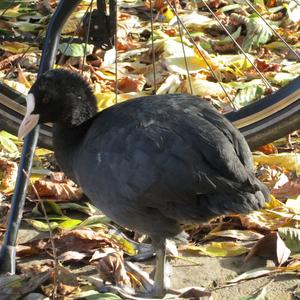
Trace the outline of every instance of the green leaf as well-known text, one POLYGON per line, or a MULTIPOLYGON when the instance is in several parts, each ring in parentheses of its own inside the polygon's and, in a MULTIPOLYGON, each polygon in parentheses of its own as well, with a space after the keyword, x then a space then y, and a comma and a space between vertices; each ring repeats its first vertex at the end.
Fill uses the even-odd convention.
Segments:
POLYGON ((240 90, 239 91, 233 101, 236 105, 238 109, 239 108, 249 105, 249 104, 254 102, 261 97, 264 93, 264 88, 258 85, 252 85, 240 90))
POLYGON ((60 203, 59 205, 61 209, 66 209, 80 211, 89 215, 92 215, 96 213, 97 211, 93 206, 88 203, 85 204, 87 205, 81 205, 77 203, 73 203, 71 202, 69 203, 60 203))
POLYGON ((3 135, 3 131, 1 131, 0 134, 0 140, 1 148, 8 152, 12 154, 19 154, 18 148, 14 142, 4 134, 3 135))
POLYGON ((61 43, 63 44, 59 44, 58 49, 60 51, 65 55, 67 56, 78 57, 83 57, 86 51, 87 56, 88 55, 92 53, 93 49, 94 46, 89 44, 86 45, 86 49, 85 48, 85 44, 81 44, 71 43, 73 44, 61 43))
POLYGON ((300 229, 288 227, 283 227, 278 229, 278 233, 281 238, 289 249, 291 250, 292 254, 299 254, 300 252, 300 229))
POLYGON ((63 229, 67 229, 71 230, 78 226, 82 221, 77 219, 69 219, 59 224, 59 228, 63 229))
MULTIPOLYGON (((231 34, 232 38, 234 38, 236 40, 241 34, 242 28, 240 25, 236 31, 231 34)), ((232 41, 231 37, 228 36, 218 42, 218 44, 223 45, 221 44, 226 44, 232 42, 232 41)))
POLYGON ((248 21, 246 22, 247 34, 242 46, 245 52, 249 52, 252 48, 253 47, 257 47, 268 42, 270 38, 273 34, 272 31, 265 23, 261 18, 257 16, 255 16, 248 18, 248 21))
POLYGON ((276 73, 274 77, 269 79, 272 81, 272 82, 281 86, 285 85, 286 84, 294 79, 298 77, 298 74, 293 73, 289 73, 279 72, 280 73, 276 73))
POLYGON ((64 215, 60 207, 55 201, 51 200, 44 200, 44 205, 47 213, 50 213, 62 216, 64 215))
MULTIPOLYGON (((49 231, 49 228, 47 223, 46 222, 42 222, 37 220, 33 220, 27 219, 26 221, 30 224, 36 229, 40 231, 46 232, 49 231)), ((50 222, 50 226, 51 230, 53 230, 59 227, 59 224, 56 222, 50 222)))
POLYGON ((97 215, 89 217, 81 223, 79 227, 81 228, 84 227, 91 227, 92 225, 99 224, 104 225, 110 222, 110 219, 104 215, 97 215))

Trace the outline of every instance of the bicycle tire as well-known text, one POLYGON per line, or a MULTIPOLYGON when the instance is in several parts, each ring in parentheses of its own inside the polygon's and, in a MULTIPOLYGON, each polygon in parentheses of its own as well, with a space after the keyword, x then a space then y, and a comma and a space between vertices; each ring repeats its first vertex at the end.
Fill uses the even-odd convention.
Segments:
MULTIPOLYGON (((252 151, 263 145, 285 136, 290 133, 300 128, 300 76, 273 94, 266 97, 235 112, 231 112, 225 115, 244 135, 252 151)), ((0 84, 0 128, 16 135, 25 111, 24 103, 26 102, 25 97, 4 84, 0 84)), ((40 131, 38 145, 52 150, 52 128, 50 124, 42 124, 40 131)))

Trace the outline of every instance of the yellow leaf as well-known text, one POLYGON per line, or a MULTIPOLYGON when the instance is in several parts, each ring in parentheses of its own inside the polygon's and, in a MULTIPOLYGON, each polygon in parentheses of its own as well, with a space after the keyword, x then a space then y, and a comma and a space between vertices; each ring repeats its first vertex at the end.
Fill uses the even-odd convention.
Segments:
MULTIPOLYGON (((221 85, 218 83, 196 78, 191 76, 190 80, 194 96, 195 95, 197 95, 201 97, 206 96, 225 97, 226 95, 221 85)), ((189 80, 185 80, 184 83, 184 90, 190 92, 189 80)), ((233 90, 229 87, 223 84, 224 89, 229 93, 233 90)))
POLYGON ((237 256, 245 253, 249 251, 249 249, 248 249, 239 243, 237 242, 212 242, 210 243, 205 245, 197 246, 187 246, 189 247, 184 249, 190 250, 199 251, 204 254, 211 256, 217 257, 224 256, 237 256))
POLYGON ((272 194, 270 197, 270 201, 266 202, 265 206, 267 209, 271 209, 276 208, 283 207, 283 203, 275 198, 272 194))
MULTIPOLYGON (((114 92, 106 92, 104 93, 97 93, 95 94, 97 101, 98 112, 99 111, 100 111, 111 106, 116 104, 116 96, 114 92)), ((143 92, 129 92, 131 93, 127 93, 119 94, 117 98, 117 102, 119 103, 130 99, 139 97, 144 96, 147 94, 143 92)))
POLYGON ((170 7, 169 8, 166 4, 166 6, 163 6, 160 10, 160 11, 163 15, 164 16, 164 20, 165 22, 169 22, 174 16, 174 14, 170 7))
POLYGON ((253 155, 254 161, 257 163, 269 165, 275 165, 286 169, 290 171, 295 171, 300 172, 300 154, 298 153, 279 153, 281 154, 277 154, 265 155, 264 154, 258 155, 253 155))
POLYGON ((125 252, 130 255, 135 255, 136 253, 136 249, 134 245, 127 240, 121 236, 116 234, 111 234, 111 238, 115 240, 121 247, 124 251, 125 252))
POLYGON ((35 151, 35 155, 39 156, 43 156, 53 153, 53 151, 43 148, 37 148, 35 151))
POLYGON ((5 41, 0 44, 0 49, 10 52, 14 54, 21 54, 25 52, 30 53, 34 52, 38 52, 40 51, 39 48, 35 47, 33 47, 25 43, 5 41))
MULTIPOLYGON (((11 7, 8 9, 4 9, 0 10, 0 16, 1 14, 1 17, 4 12, 4 16, 9 18, 13 18, 18 17, 23 14, 25 13, 21 12, 20 11, 20 5, 15 5, 17 6, 11 7)), ((13 5, 13 2, 12 3, 13 5)))

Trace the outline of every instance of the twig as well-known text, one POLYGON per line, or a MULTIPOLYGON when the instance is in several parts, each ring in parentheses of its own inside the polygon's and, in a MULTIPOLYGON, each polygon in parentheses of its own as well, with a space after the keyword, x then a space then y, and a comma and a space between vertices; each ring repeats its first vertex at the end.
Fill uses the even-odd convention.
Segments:
POLYGON ((54 263, 53 284, 54 282, 53 295, 53 299, 57 299, 58 278, 58 273, 59 263, 57 255, 57 253, 54 241, 54 237, 53 232, 51 228, 50 221, 47 214, 44 204, 44 200, 40 198, 39 194, 35 187, 30 178, 25 170, 23 170, 24 173, 33 189, 34 192, 38 200, 40 201, 42 210, 48 227, 53 257, 54 263))

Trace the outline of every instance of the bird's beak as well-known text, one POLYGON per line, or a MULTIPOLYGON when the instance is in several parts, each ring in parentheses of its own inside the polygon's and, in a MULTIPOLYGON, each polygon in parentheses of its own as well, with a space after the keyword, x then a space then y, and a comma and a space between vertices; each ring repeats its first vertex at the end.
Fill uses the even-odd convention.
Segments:
POLYGON ((38 114, 30 114, 34 111, 35 105, 35 100, 34 95, 30 93, 31 94, 28 94, 26 98, 27 108, 25 116, 20 126, 18 131, 18 135, 19 139, 20 139, 26 136, 38 123, 40 115, 38 114))

